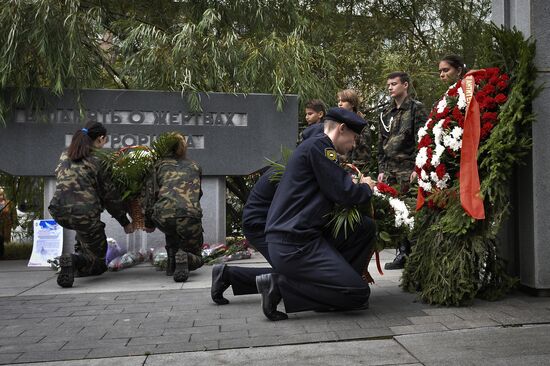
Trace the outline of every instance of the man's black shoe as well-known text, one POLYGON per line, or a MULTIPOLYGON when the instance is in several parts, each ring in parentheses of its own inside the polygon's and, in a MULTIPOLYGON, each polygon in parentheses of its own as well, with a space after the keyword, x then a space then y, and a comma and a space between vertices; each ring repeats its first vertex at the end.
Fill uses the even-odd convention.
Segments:
POLYGON ((269 320, 276 321, 288 319, 287 314, 277 311, 277 304, 281 301, 281 297, 273 274, 265 274, 256 276, 256 284, 258 291, 261 295, 262 310, 264 314, 269 320))
POLYGON ((174 273, 173 278, 175 282, 184 282, 188 279, 189 273, 187 253, 180 248, 175 255, 175 269, 174 273))
POLYGON ((215 264, 212 269, 212 273, 211 296, 213 301, 219 305, 226 305, 230 301, 223 297, 223 293, 230 285, 228 282, 227 275, 224 275, 224 273, 226 266, 225 264, 215 264))
POLYGON ((58 285, 64 288, 69 288, 73 286, 74 280, 74 272, 75 272, 72 254, 62 254, 59 259, 60 273, 58 274, 57 281, 58 285))

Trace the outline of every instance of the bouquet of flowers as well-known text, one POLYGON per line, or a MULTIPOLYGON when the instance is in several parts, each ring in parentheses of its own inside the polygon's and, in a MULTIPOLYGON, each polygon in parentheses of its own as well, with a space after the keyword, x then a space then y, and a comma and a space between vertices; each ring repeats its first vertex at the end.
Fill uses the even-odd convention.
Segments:
POLYGON ((377 239, 376 250, 383 250, 389 243, 394 247, 395 243, 399 243, 408 236, 410 232, 414 227, 414 217, 410 208, 413 207, 412 202, 407 202, 407 198, 403 200, 398 198, 399 192, 394 188, 382 182, 378 182, 374 188, 373 196, 372 200, 375 211, 374 216, 377 226, 377 239))

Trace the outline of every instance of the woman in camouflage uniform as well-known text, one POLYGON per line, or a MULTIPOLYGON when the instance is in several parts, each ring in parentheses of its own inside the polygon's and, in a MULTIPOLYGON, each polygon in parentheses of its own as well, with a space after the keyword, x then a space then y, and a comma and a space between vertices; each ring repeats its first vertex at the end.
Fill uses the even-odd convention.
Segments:
POLYGON ((127 218, 125 207, 121 197, 101 163, 100 158, 94 153, 96 149, 102 148, 107 141, 107 131, 101 123, 95 122, 88 122, 85 127, 76 131, 68 148, 61 156, 55 172, 57 181, 56 190, 48 208, 52 216, 62 227, 76 231, 75 254, 63 254, 60 258, 61 271, 58 276, 57 282, 60 287, 69 287, 73 286, 75 270, 81 276, 97 275, 101 274, 107 270, 105 259, 107 246, 104 223, 100 221, 100 215, 104 208, 120 223, 126 233, 134 232, 133 226, 127 218))
POLYGON ((167 275, 173 275, 174 281, 183 282, 187 280, 189 271, 201 267, 203 263, 201 253, 203 243, 202 212, 200 201, 202 195, 201 184, 201 167, 193 161, 186 159, 187 144, 184 138, 180 133, 174 132, 168 136, 169 145, 166 155, 155 163, 154 169, 145 186, 144 197, 145 219, 146 232, 152 232, 156 226, 166 235, 166 247, 168 255, 167 275))

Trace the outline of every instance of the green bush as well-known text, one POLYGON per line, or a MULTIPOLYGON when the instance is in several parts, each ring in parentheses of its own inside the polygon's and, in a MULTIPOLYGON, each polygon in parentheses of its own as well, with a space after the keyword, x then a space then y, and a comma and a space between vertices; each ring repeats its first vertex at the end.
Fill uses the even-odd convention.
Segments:
POLYGON ((26 260, 30 258, 32 251, 33 246, 32 243, 5 243, 4 260, 26 260))

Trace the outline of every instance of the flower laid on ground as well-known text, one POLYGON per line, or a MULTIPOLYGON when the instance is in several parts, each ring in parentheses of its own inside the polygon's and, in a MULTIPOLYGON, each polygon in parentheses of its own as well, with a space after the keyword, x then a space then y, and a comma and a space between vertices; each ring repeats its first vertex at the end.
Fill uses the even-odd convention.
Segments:
MULTIPOLYGON (((419 178, 418 182, 421 194, 426 197, 433 193, 443 190, 452 186, 459 175, 460 159, 467 105, 467 100, 463 81, 459 80, 458 82, 450 86, 445 94, 432 110, 426 123, 418 132, 418 152, 415 163, 415 169, 419 178)), ((473 92, 479 106, 480 116, 480 143, 488 138, 492 130, 498 122, 498 112, 501 106, 506 102, 509 84, 509 76, 498 68, 490 68, 474 72, 475 88, 473 92)), ((430 204, 430 208, 436 206, 430 204)))

